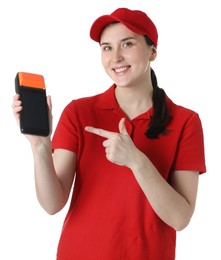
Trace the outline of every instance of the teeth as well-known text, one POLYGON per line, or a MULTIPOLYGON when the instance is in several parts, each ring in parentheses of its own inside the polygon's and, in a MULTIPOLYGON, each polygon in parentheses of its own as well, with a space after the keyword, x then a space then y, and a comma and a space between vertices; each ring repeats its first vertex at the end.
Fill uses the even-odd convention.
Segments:
POLYGON ((124 71, 128 69, 127 67, 123 67, 125 68, 120 68, 114 70, 118 73, 119 73, 124 71))

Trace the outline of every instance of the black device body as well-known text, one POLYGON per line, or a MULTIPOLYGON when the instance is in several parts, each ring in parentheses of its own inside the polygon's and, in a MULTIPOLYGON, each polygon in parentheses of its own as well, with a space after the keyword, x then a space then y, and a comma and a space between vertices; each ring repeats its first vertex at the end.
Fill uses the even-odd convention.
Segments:
POLYGON ((46 90, 41 88, 30 86, 21 86, 21 83, 19 79, 19 73, 17 73, 15 79, 15 90, 20 96, 20 100, 22 101, 22 105, 23 109, 20 113, 20 127, 21 133, 26 134, 36 135, 43 136, 48 136, 50 132, 48 113, 47 99, 46 94, 46 90))

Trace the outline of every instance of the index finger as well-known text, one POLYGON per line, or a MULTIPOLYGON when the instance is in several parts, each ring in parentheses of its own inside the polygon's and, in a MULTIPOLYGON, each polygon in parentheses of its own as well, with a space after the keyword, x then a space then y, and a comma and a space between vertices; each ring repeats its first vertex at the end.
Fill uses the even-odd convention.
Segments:
POLYGON ((114 136, 116 133, 109 131, 98 128, 93 127, 89 126, 86 126, 85 129, 86 131, 97 135, 108 139, 114 136))

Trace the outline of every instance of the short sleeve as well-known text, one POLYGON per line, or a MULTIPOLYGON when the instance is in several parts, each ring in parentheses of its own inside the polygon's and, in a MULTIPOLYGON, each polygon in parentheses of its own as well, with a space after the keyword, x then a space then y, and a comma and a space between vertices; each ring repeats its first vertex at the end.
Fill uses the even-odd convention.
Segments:
POLYGON ((202 173, 206 172, 205 158, 204 145, 204 139, 202 126, 201 121, 198 114, 194 112, 193 113, 186 121, 183 127, 177 149, 176 154, 175 160, 173 166, 173 170, 191 170, 198 171, 202 173))
POLYGON ((73 101, 67 105, 64 109, 61 115, 54 133, 52 140, 52 149, 65 149, 77 153, 78 149, 78 139, 79 141, 78 134, 78 121, 75 114, 75 101, 73 101))

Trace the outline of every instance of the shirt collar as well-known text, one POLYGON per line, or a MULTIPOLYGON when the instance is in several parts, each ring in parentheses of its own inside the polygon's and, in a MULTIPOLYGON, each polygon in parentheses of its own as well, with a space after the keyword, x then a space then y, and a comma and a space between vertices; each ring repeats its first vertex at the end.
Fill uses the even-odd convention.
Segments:
MULTIPOLYGON (((110 88, 100 95, 100 97, 97 104, 97 107, 101 109, 112 110, 117 110, 117 111, 121 110, 121 109, 116 99, 115 94, 115 89, 116 85, 114 83, 110 88)), ((173 115, 174 107, 175 105, 171 99, 167 96, 166 99, 167 104, 169 111, 169 116, 172 117, 173 115)), ((137 118, 142 119, 150 119, 153 113, 153 108, 151 107, 148 111, 137 117, 137 118)))

